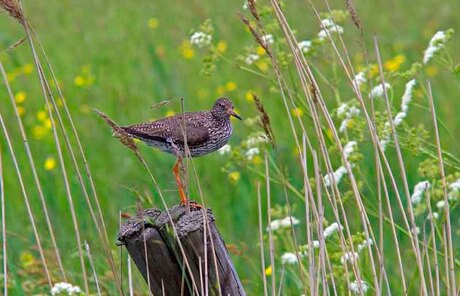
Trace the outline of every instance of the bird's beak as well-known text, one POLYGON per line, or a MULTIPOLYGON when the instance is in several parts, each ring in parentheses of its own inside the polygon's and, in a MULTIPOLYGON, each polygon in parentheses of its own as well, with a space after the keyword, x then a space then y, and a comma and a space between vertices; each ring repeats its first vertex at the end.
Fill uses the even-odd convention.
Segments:
POLYGON ((242 120, 242 118, 236 113, 232 110, 229 110, 229 114, 234 117, 240 120, 242 120))

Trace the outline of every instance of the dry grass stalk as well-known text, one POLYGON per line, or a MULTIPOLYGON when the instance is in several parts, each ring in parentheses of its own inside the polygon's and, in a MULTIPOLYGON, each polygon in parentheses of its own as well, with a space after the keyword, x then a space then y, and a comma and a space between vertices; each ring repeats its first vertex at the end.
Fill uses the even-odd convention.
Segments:
POLYGON ((8 275, 7 244, 6 221, 5 197, 4 193, 4 189, 3 166, 3 159, 2 154, 3 152, 0 148, 0 193, 1 211, 2 219, 1 217, 2 225, 2 245, 3 267, 3 276, 4 296, 8 296, 8 275))
MULTIPOLYGON (((50 97, 54 107, 57 112, 62 131, 63 133, 77 173, 79 181, 86 199, 92 217, 100 237, 101 237, 102 246, 114 277, 116 285, 121 294, 121 285, 115 265, 107 234, 106 228, 95 186, 87 160, 78 134, 64 96, 49 60, 38 37, 28 22, 25 28, 27 33, 31 31, 35 38, 38 44, 54 83, 56 87, 68 120, 70 123, 72 131, 79 149, 80 153, 91 188, 93 194, 93 198, 96 204, 99 218, 99 222, 96 218, 89 197, 76 161, 75 155, 69 141, 67 134, 60 118, 59 108, 56 107, 56 103, 52 94, 50 97)), ((48 82, 45 80, 48 91, 50 94, 48 82)), ((35 52, 34 48, 32 47, 33 52, 35 52)))
POLYGON ((263 228, 262 215, 261 194, 261 187, 260 182, 257 182, 257 187, 258 207, 258 211, 259 233, 260 254, 261 258, 261 273, 263 281, 264 295, 264 296, 268 296, 268 290, 266 274, 266 268, 264 250, 263 228))
POLYGON ((272 57, 272 53, 270 48, 268 44, 268 42, 264 42, 261 35, 257 31, 252 25, 249 20, 242 15, 243 14, 238 14, 240 18, 247 27, 255 39, 258 44, 263 48, 269 57, 272 57))
MULTIPOLYGON (((407 175, 403 158, 395 126, 393 120, 390 103, 389 102, 387 90, 384 86, 383 89, 384 99, 386 107, 392 135, 397 154, 398 162, 400 169, 403 182, 404 191, 407 199, 409 214, 411 225, 411 229, 415 230, 416 228, 415 217, 412 205, 410 192, 407 179, 407 175)), ((416 252, 415 254, 416 256, 421 281, 422 291, 427 295, 427 287, 423 267, 422 259, 420 251, 419 243, 417 234, 413 231, 409 231, 410 235, 413 238, 416 252)), ((383 74, 383 67, 378 45, 377 37, 374 37, 374 46, 377 58, 379 69, 380 77, 382 85, 386 82, 383 74)))
POLYGON ((41 241, 36 224, 34 216, 28 195, 26 189, 19 164, 15 154, 15 151, 12 144, 11 139, 3 119, 3 117, 0 113, 0 124, 6 139, 8 147, 9 148, 14 165, 15 170, 17 174, 21 189, 22 194, 24 199, 27 211, 28 216, 32 227, 39 252, 41 261, 43 266, 46 277, 50 288, 53 286, 47 263, 41 241))
POLYGON ((247 3, 247 5, 248 9, 255 19, 259 22, 260 20, 259 14, 258 14, 256 5, 256 1, 254 0, 248 0, 247 3))
POLYGON ((123 145, 129 149, 134 152, 134 153, 139 159, 140 155, 137 146, 131 136, 127 133, 112 120, 104 113, 96 109, 92 110, 100 117, 112 128, 113 132, 113 136, 117 138, 123 145))
POLYGON ((265 152, 264 163, 265 161, 265 178, 267 206, 267 215, 268 221, 269 247, 270 265, 272 269, 271 284, 271 295, 276 295, 276 278, 275 255, 275 247, 272 230, 270 226, 271 224, 271 207, 270 184, 270 176, 269 169, 268 154, 269 153, 265 152))
POLYGON ((36 186, 48 229, 56 258, 60 271, 62 277, 64 281, 67 281, 60 254, 56 241, 45 198, 40 180, 38 174, 33 156, 32 151, 29 144, 22 121, 21 117, 18 111, 17 105, 15 102, 13 92, 7 78, 7 76, 3 66, 3 64, 0 60, 0 71, 6 86, 9 98, 11 102, 14 109, 15 116, 17 120, 22 140, 33 176, 34 180, 36 186))
POLYGON ((363 29, 362 24, 359 18, 356 10, 354 4, 353 0, 346 0, 346 7, 351 17, 354 24, 360 32, 362 35, 362 31, 363 29))
POLYGON ((453 294, 457 293, 456 284, 455 266, 454 262, 455 258, 452 240, 452 233, 450 211, 450 207, 448 198, 447 185, 442 154, 442 150, 440 140, 435 107, 432 93, 431 84, 432 83, 428 82, 428 95, 433 124, 434 127, 436 144, 438 160, 441 176, 443 190, 443 194, 445 206, 445 212, 447 247, 448 253, 447 251, 444 255, 449 258, 449 273, 445 276, 450 278, 453 294))
POLYGON ((276 145, 274 134, 270 123, 270 119, 269 116, 260 100, 256 95, 256 94, 251 92, 251 94, 253 98, 260 117, 260 125, 263 129, 269 141, 272 145, 273 149, 274 147, 275 149, 276 145))
MULTIPOLYGON (((297 43, 281 9, 279 5, 276 1, 270 1, 274 10, 279 23, 294 56, 294 60, 304 93, 313 116, 316 133, 320 141, 320 145, 322 153, 327 165, 328 173, 332 173, 332 167, 321 129, 321 124, 316 109, 312 103, 313 99, 311 97, 308 86, 309 82, 316 84, 315 80, 304 58, 300 58, 297 43)), ((367 240, 369 237, 368 226, 369 222, 366 215, 361 201, 356 182, 353 177, 350 166, 346 159, 344 159, 348 174, 350 177, 354 194, 357 200, 367 240)), ((318 98, 321 99, 319 106, 320 106, 322 112, 328 121, 329 128, 333 131, 334 138, 338 145, 339 151, 343 154, 342 147, 333 123, 327 110, 318 87, 315 88, 318 90, 318 98)), ((336 184, 333 184, 333 190, 334 200, 338 200, 342 210, 345 223, 348 224, 346 221, 346 215, 340 198, 339 198, 334 195, 341 196, 336 184)), ((361 279, 359 267, 355 264, 352 264, 353 270, 357 279, 361 279)), ((352 252, 354 251, 348 226, 346 225, 347 235, 352 252)), ((347 250, 347 245, 342 241, 341 243, 345 253, 347 250)))
POLYGON ((85 244, 86 254, 92 270, 93 272, 94 281, 96 285, 98 295, 101 296, 101 292, 99 284, 99 282, 96 270, 94 264, 93 259, 91 255, 89 244, 85 241, 85 244))

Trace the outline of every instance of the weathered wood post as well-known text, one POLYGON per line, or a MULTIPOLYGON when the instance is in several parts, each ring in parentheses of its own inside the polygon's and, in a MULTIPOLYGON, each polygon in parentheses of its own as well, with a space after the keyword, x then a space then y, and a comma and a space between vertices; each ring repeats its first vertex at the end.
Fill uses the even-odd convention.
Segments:
POLYGON ((205 295, 206 289, 209 295, 246 295, 230 258, 226 247, 214 223, 214 219, 211 210, 193 209, 187 214, 185 206, 174 206, 166 212, 155 209, 145 210, 142 216, 137 216, 128 220, 122 226, 117 239, 125 246, 134 262, 149 285, 153 295, 205 295), (205 213, 209 223, 205 224, 205 213), (172 227, 171 218, 175 228, 172 227))

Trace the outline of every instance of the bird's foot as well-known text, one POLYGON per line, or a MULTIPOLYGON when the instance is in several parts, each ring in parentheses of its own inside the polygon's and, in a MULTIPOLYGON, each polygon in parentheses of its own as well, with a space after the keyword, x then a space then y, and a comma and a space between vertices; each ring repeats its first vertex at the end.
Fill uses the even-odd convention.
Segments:
POLYGON ((191 209, 203 209, 204 207, 204 206, 194 201, 186 200, 181 200, 180 205, 188 206, 187 205, 187 201, 191 209))

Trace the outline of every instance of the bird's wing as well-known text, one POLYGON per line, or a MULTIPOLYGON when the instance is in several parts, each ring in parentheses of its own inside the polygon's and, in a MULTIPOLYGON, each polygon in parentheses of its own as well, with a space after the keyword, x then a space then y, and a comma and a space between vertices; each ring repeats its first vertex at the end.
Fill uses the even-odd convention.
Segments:
POLYGON ((127 133, 141 140, 152 140, 161 142, 165 142, 171 141, 176 144, 184 145, 184 134, 183 130, 185 130, 187 145, 191 147, 196 146, 210 138, 207 129, 198 122, 185 121, 185 128, 183 128, 182 121, 178 118, 174 119, 170 118, 166 118, 158 121, 144 123, 126 127, 124 129, 127 133))

